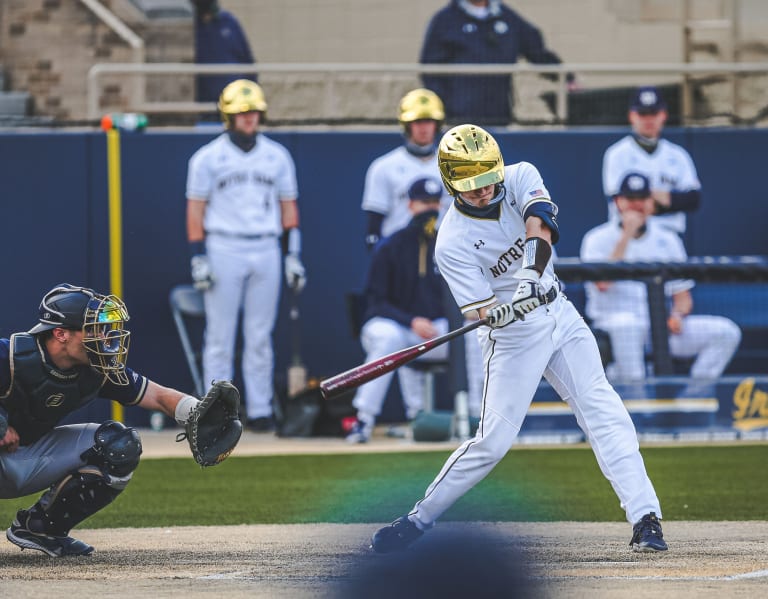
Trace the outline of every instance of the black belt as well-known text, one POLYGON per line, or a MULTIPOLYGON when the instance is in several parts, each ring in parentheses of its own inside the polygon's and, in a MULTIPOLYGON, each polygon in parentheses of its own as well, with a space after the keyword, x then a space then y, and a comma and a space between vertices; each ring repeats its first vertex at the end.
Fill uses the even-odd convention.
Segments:
POLYGON ((549 304, 553 302, 557 297, 559 292, 560 286, 560 282, 556 280, 556 284, 551 287, 550 290, 543 294, 538 294, 539 301, 543 304, 549 304))
POLYGON ((274 233, 254 234, 237 233, 218 231, 206 231, 206 235, 212 235, 238 239, 255 240, 274 238, 278 235, 274 233))

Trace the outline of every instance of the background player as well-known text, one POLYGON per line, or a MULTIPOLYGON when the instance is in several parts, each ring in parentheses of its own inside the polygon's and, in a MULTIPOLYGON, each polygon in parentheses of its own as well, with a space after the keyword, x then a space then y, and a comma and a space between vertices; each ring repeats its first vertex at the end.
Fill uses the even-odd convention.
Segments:
POLYGON ((639 551, 662 551, 667 549, 658 520, 661 516, 660 505, 640 454, 635 429, 623 403, 605 377, 595 339, 576 309, 560 292, 551 257, 551 244, 558 241, 557 209, 534 165, 522 162, 506 167, 495 139, 482 128, 472 125, 461 125, 446 132, 439 145, 439 165, 444 185, 456 197, 438 232, 436 260, 463 314, 489 318, 489 327, 480 329, 486 376, 483 408, 477 434, 454 451, 426 492, 409 513, 376 532, 371 543, 375 551, 382 552, 402 550, 432 527, 441 514, 489 473, 508 452, 518 433, 543 375, 571 408, 594 451, 602 472, 611 483, 630 522, 634 524, 631 546, 639 551))
MULTIPOLYGON (((367 307, 361 332, 361 341, 366 353, 366 363, 390 353, 446 333, 448 329, 444 299, 444 284, 434 263, 434 254, 437 219, 444 188, 438 179, 426 177, 415 180, 408 189, 410 222, 407 226, 382 240, 373 252, 366 288, 367 307)), ((352 403, 357 410, 357 421, 347 437, 348 442, 363 443, 369 440, 376 419, 380 412, 394 373, 388 373, 360 387, 352 403)), ((424 394, 425 374, 406 365, 397 370, 407 419, 412 420, 422 408, 424 394)), ((425 354, 425 359, 446 359, 448 351, 447 344, 425 354)))
MULTIPOLYGON (((373 161, 367 170, 362 206, 367 215, 366 244, 370 251, 379 240, 405 227, 410 220, 408 189, 410 184, 419 177, 438 177, 436 140, 440 132, 445 115, 443 103, 437 94, 428 89, 418 88, 407 93, 400 101, 398 118, 403 128, 404 144, 373 161)), ((465 358, 467 377, 469 411, 472 416, 479 416, 482 391, 482 377, 477 375, 482 361, 481 352, 474 333, 465 335, 465 358)), ((440 210, 440 215, 444 214, 451 202, 451 196, 443 191, 440 210)))
POLYGON ((187 229, 190 246, 192 278, 197 288, 204 291, 206 325, 203 359, 204 380, 232 380, 238 318, 242 309, 244 343, 242 363, 248 426, 253 431, 272 431, 273 365, 272 331, 276 320, 280 288, 280 235, 285 249, 284 268, 288 285, 300 292, 305 285, 305 270, 300 259, 301 242, 297 201, 298 194, 294 162, 284 146, 258 133, 268 108, 261 87, 250 80, 236 80, 222 91, 218 106, 228 130, 197 151, 189 161, 187 184, 187 229))
POLYGON ((609 220, 615 223, 618 219, 613 198, 618 191, 620 183, 630 171, 644 174, 650 181, 658 223, 682 236, 686 231, 686 213, 696 211, 700 205, 701 186, 692 158, 684 148, 660 137, 668 116, 667 105, 656 87, 639 87, 633 94, 629 108, 628 117, 633 132, 612 145, 606 150, 603 160, 603 188, 609 205, 609 220))
MULTIPOLYGON (((630 262, 685 262, 687 255, 679 236, 662 226, 652 216, 654 206, 649 179, 640 173, 630 173, 623 179, 614 199, 621 226, 609 222, 592 229, 585 234, 581 247, 581 259, 585 262, 625 261, 630 262)), ((615 381, 636 382, 645 378, 645 350, 650 341, 650 323, 646 284, 639 281, 585 283, 587 297, 586 312, 596 327, 610 334, 614 362, 608 366, 608 372, 615 381)), ((670 354, 677 357, 696 357, 689 373, 695 385, 710 383, 721 375, 738 347, 741 337, 740 329, 734 322, 722 316, 692 315, 693 301, 690 290, 695 284, 690 280, 676 280, 665 283, 665 289, 671 300, 671 310, 668 320, 670 354)))
POLYGON ((92 554, 94 547, 69 536, 70 529, 109 504, 126 488, 140 459, 141 443, 137 431, 116 421, 58 426, 64 417, 98 397, 165 413, 183 424, 198 403, 197 399, 151 381, 126 367, 130 333, 123 328, 129 317, 124 303, 116 296, 105 296, 86 288, 63 284, 49 290, 39 306, 39 323, 26 333, 16 333, 8 339, 0 339, 0 423, 5 431, 0 440, 0 499, 18 498, 49 488, 31 508, 19 510, 6 535, 8 540, 22 548, 36 549, 54 557, 92 554))
MULTIPOLYGON (((367 171, 361 208, 366 212, 367 224, 365 241, 368 248, 372 249, 379 240, 407 226, 411 218, 408 206, 408 188, 413 181, 421 177, 437 177, 436 140, 445 116, 442 100, 429 89, 418 88, 409 92, 400 101, 398 119, 403 128, 404 144, 373 160, 367 171)), ((450 197, 444 193, 441 204, 441 212, 445 211, 450 203, 450 197)))

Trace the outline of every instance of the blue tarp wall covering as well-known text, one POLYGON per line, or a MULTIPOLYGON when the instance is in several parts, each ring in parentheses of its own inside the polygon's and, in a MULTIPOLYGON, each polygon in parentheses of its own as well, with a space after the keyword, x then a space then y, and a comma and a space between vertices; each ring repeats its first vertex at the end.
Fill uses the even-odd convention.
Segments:
MULTIPOLYGON (((53 285, 64 281, 109 290, 109 259, 106 138, 102 132, 43 132, 5 132, 0 135, 0 172, 3 233, 0 239, 4 276, 0 337, 34 325, 41 296, 53 285)), ((312 376, 327 376, 361 363, 365 355, 349 330, 343 294, 363 286, 368 259, 363 240, 364 217, 359 207, 366 169, 373 159, 402 142, 396 132, 276 132, 267 134, 290 149, 297 166, 305 261, 310 281, 300 298, 302 353, 312 376)), ((160 383, 191 392, 192 383, 170 314, 167 294, 175 284, 189 282, 185 219, 185 182, 188 157, 219 132, 202 128, 195 131, 124 133, 121 142, 124 254, 124 297, 132 317, 130 366, 160 383)), ((687 246, 691 255, 768 254, 768 202, 764 170, 768 146, 768 130, 670 129, 666 136, 690 150, 703 184, 703 206, 689 221, 687 246)), ((560 210, 561 240, 557 247, 560 256, 576 256, 584 232, 605 220, 606 206, 601 187, 601 161, 605 148, 628 132, 623 127, 555 132, 495 132, 508 164, 523 159, 536 165, 560 210)), ((290 328, 284 295, 275 335, 277 374, 285 372, 290 356, 290 328)), ((143 425, 147 413, 131 408, 126 420, 143 425)), ((109 405, 89 408, 107 414, 109 405)))

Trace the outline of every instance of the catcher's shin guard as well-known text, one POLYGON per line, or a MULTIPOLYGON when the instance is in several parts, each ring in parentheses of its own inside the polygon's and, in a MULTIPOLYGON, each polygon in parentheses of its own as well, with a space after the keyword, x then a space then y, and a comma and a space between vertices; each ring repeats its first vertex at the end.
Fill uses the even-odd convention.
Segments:
POLYGON ((126 488, 132 474, 122 477, 105 474, 95 466, 86 466, 68 475, 61 481, 51 486, 29 510, 27 528, 34 532, 57 536, 66 536, 72 528, 110 503, 126 488))
POLYGON ((52 486, 28 512, 27 528, 33 532, 65 537, 73 527, 109 504, 124 490, 138 464, 142 450, 140 439, 135 429, 111 420, 99 425, 94 434, 94 445, 80 456, 87 464, 52 486))

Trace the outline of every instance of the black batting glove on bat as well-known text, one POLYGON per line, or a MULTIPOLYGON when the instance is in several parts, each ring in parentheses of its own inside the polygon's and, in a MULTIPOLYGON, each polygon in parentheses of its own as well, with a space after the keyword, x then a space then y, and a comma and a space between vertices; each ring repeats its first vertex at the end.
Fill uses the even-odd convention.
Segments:
POLYGON ((512 305, 508 303, 504 303, 493 307, 487 311, 486 315, 489 326, 494 329, 502 328, 515 320, 516 316, 512 305))

